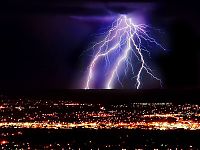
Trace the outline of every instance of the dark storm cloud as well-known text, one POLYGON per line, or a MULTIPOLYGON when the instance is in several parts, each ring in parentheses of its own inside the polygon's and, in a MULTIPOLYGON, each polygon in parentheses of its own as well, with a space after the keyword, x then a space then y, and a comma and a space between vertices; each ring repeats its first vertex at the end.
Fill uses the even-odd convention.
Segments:
POLYGON ((77 1, 73 1, 75 2, 69 1, 54 1, 46 3, 45 1, 38 2, 36 1, 19 1, 15 3, 5 3, 7 2, 1 3, 0 9, 1 7, 0 12, 15 13, 21 13, 25 14, 30 13, 37 13, 42 14, 40 13, 49 14, 64 14, 68 15, 89 16, 103 16, 108 15, 112 13, 127 13, 132 12, 139 9, 141 10, 144 9, 147 11, 150 9, 154 9, 154 2, 149 2, 141 3, 141 1, 127 2, 129 1, 83 1, 85 2, 77 1))

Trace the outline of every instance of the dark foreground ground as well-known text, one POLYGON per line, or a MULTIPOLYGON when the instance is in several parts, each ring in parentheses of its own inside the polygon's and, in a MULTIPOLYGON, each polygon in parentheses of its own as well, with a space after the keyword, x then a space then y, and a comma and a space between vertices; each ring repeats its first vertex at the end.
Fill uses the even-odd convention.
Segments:
POLYGON ((144 130, 114 129, 110 129, 108 130, 104 129, 100 130, 88 129, 76 129, 66 130, 60 129, 56 130, 42 129, 0 129, 1 141, 1 149, 21 149, 19 148, 28 149, 75 149, 116 149, 114 150, 123 149, 170 149, 168 148, 176 149, 174 148, 183 149, 196 149, 200 148, 200 142, 199 144, 200 135, 200 131, 173 130, 171 131, 160 131, 156 130, 150 131, 144 130))

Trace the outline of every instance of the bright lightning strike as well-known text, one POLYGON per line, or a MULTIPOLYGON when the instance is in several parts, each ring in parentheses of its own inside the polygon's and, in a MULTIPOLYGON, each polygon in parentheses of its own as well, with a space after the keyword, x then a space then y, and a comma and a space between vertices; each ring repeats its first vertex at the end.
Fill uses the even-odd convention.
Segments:
POLYGON ((119 74, 123 68, 125 76, 130 69, 133 79, 135 79, 135 85, 136 89, 142 88, 142 74, 148 75, 159 82, 162 87, 162 82, 160 78, 155 75, 150 67, 148 66, 143 53, 147 53, 150 57, 150 51, 144 45, 152 44, 164 50, 166 49, 159 43, 149 33, 149 29, 154 29, 145 24, 134 24, 132 20, 125 15, 121 15, 112 25, 108 31, 104 33, 106 35, 102 41, 95 43, 92 47, 94 54, 93 58, 88 68, 87 81, 86 79, 85 89, 93 88, 91 83, 94 82, 95 76, 95 71, 98 70, 97 66, 100 61, 105 60, 105 65, 108 69, 108 74, 106 74, 105 85, 105 89, 112 89, 114 85, 113 85, 116 79, 120 84, 123 88, 123 84, 120 78, 119 74), (135 66, 139 64, 139 70, 135 66), (135 60, 134 61, 133 56, 135 56, 135 60))

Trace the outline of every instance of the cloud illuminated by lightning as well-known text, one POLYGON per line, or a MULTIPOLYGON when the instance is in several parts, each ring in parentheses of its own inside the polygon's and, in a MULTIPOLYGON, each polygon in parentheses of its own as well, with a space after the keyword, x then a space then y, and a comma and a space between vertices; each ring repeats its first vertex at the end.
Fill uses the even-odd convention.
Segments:
POLYGON ((95 78, 95 72, 97 69, 98 63, 104 59, 106 66, 109 70, 105 80, 105 88, 110 89, 114 88, 114 81, 117 80, 123 88, 123 83, 121 82, 119 74, 123 69, 126 76, 128 69, 130 69, 133 76, 136 82, 135 85, 136 89, 142 88, 142 74, 148 75, 159 82, 162 87, 162 82, 160 78, 159 78, 153 73, 152 69, 148 66, 143 53, 147 53, 150 57, 150 52, 144 45, 149 43, 154 45, 164 50, 165 48, 153 38, 149 32, 152 28, 145 24, 134 24, 131 18, 129 18, 125 15, 120 15, 118 19, 114 21, 111 27, 108 31, 104 33, 105 36, 103 40, 93 45, 92 48, 94 52, 94 55, 88 67, 88 72, 85 87, 85 89, 89 89, 93 88, 92 83, 95 78), (136 64, 139 64, 139 69, 135 69, 136 64), (135 56, 136 60, 133 60, 133 56, 135 56), (127 67, 122 67, 125 65, 127 67))

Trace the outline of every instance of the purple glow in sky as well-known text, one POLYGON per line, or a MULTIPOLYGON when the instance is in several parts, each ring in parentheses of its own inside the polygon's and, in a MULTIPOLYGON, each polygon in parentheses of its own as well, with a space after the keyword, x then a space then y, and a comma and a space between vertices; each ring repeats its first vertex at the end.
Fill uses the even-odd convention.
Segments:
POLYGON ((149 64, 151 56, 151 51, 148 49, 158 49, 165 50, 165 48, 158 42, 154 36, 152 36, 151 31, 156 31, 158 30, 146 24, 144 19, 140 16, 136 17, 137 13, 136 15, 119 15, 117 18, 112 24, 109 30, 105 31, 102 35, 103 40, 95 43, 91 48, 93 52, 92 60, 87 68, 87 73, 84 88, 87 89, 103 88, 104 89, 115 89, 117 84, 124 88, 125 82, 132 82, 133 87, 140 90, 147 81, 144 80, 145 76, 149 76, 153 80, 157 81, 162 87, 162 82, 160 78, 151 68, 149 64))

